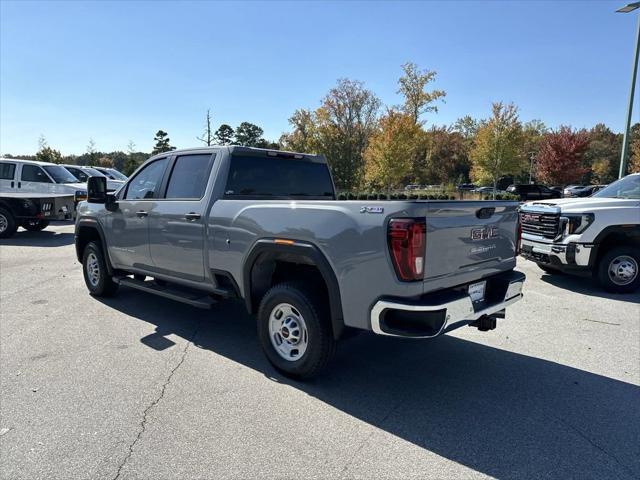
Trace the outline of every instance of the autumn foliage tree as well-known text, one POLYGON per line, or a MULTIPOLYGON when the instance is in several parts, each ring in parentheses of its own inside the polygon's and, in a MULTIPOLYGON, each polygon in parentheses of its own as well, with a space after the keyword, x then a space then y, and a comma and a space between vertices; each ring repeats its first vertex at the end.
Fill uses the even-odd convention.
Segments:
POLYGON ((463 134, 448 127, 433 126, 423 133, 421 156, 414 166, 413 181, 418 184, 444 184, 459 179, 463 182, 468 178, 470 168, 468 143, 463 134))
POLYGON ((403 111, 411 117, 416 124, 420 123, 420 117, 423 113, 430 112, 437 112, 437 107, 434 103, 438 100, 446 96, 445 92, 441 90, 426 91, 426 86, 435 80, 436 72, 427 69, 421 71, 416 64, 409 62, 401 66, 404 74, 398 81, 399 87, 397 93, 401 94, 404 98, 403 111))
POLYGON ((536 159, 536 178, 546 183, 564 185, 579 181, 587 170, 583 164, 583 157, 589 145, 589 135, 585 130, 575 131, 567 126, 561 126, 558 130, 546 133, 541 141, 536 159))
POLYGON ((522 126, 519 120, 517 107, 513 104, 505 104, 499 102, 492 104, 492 116, 477 129, 475 142, 470 154, 472 165, 471 175, 474 181, 492 184, 495 192, 498 180, 503 176, 516 174, 523 170, 522 147, 522 126))
POLYGON ((414 157, 419 144, 422 130, 415 122, 412 115, 390 109, 379 121, 378 127, 371 137, 364 154, 365 164, 365 180, 368 185, 384 188, 388 190, 400 186, 400 184, 410 173, 414 157))

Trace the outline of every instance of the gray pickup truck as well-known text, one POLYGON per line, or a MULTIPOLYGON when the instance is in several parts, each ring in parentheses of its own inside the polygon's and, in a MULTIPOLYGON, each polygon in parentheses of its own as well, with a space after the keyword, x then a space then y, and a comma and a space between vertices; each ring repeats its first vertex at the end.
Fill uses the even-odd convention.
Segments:
POLYGON ((156 155, 143 164, 117 193, 107 193, 105 177, 90 177, 88 184, 88 200, 79 204, 76 225, 76 249, 89 293, 96 296, 111 295, 122 285, 206 308, 224 298, 241 298, 249 312, 256 315, 258 336, 268 360, 281 372, 294 378, 312 377, 326 365, 339 339, 348 328, 368 330, 383 335, 413 338, 432 338, 467 324, 486 331, 495 328, 497 318, 504 318, 505 307, 521 299, 525 275, 515 271, 518 237, 518 202, 465 201, 338 201, 326 160, 322 156, 231 146, 174 151, 156 155))

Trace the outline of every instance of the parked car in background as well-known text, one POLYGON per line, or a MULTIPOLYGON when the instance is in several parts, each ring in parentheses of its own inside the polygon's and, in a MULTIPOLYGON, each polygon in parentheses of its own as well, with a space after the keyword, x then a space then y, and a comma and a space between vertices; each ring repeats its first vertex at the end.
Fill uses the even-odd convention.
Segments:
POLYGON ((564 188, 563 192, 563 196, 565 197, 569 197, 574 196, 572 192, 580 190, 586 187, 586 185, 569 185, 564 188))
POLYGON ((565 197, 587 197, 600 190, 607 186, 605 185, 589 185, 581 187, 575 187, 571 189, 569 194, 565 195, 565 197))
POLYGON ((80 204, 75 236, 77 258, 82 263, 85 283, 92 296, 107 296, 122 285, 205 308, 226 297, 242 297, 249 312, 257 316, 258 339, 268 359, 279 371, 296 378, 314 376, 325 366, 345 328, 351 327, 393 337, 432 338, 468 324, 482 331, 494 329, 498 318, 504 318, 506 307, 521 299, 525 275, 515 270, 519 203, 512 201, 336 201, 335 188, 324 156, 233 146, 201 148, 157 154, 140 167, 116 194, 107 194, 105 177, 90 177, 88 201, 80 204))
POLYGON ((456 186, 457 190, 462 191, 470 191, 474 190, 478 188, 477 185, 470 183, 466 183, 468 184, 460 184, 456 186))
POLYGON ((560 192, 553 190, 546 186, 537 184, 513 184, 508 186, 506 192, 519 196, 520 200, 524 202, 534 200, 541 200, 546 199, 561 198, 562 196, 560 192))
POLYGON ((421 185, 413 184, 409 184, 411 185, 406 185, 405 188, 406 191, 420 190, 422 187, 421 185))
MULTIPOLYGON (((494 188, 489 186, 483 186, 485 187, 480 187, 475 189, 474 191, 478 193, 485 194, 493 194, 494 192, 494 188)), ((497 189, 495 189, 495 193, 498 194, 504 193, 504 191, 497 189)))
POLYGON ((520 214, 522 235, 521 240, 521 255, 535 262, 544 270, 550 273, 566 272, 592 274, 607 291, 623 293, 636 291, 640 286, 640 172, 619 180, 587 198, 568 198, 527 203, 521 207, 520 214))
POLYGON ((102 173, 109 178, 113 180, 115 180, 126 181, 128 177, 121 172, 113 168, 97 167, 92 167, 96 170, 102 173))
POLYGON ((113 192, 119 189, 125 182, 121 180, 115 180, 111 179, 106 175, 98 170, 92 167, 73 165, 66 165, 61 165, 81 182, 86 183, 89 177, 94 176, 101 176, 107 178, 107 192, 113 192))
POLYGON ((53 163, 14 159, 0 158, 0 192, 6 193, 11 192, 18 193, 22 192, 37 193, 65 194, 70 195, 86 196, 86 184, 78 182, 77 178, 62 166, 53 163))

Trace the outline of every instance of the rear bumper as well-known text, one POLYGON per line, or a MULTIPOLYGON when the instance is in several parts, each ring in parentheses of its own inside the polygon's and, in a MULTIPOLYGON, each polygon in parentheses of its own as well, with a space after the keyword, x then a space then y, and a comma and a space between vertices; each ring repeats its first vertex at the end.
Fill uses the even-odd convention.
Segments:
POLYGON ((371 328, 376 334, 412 338, 431 338, 490 315, 501 314, 504 309, 522 298, 522 289, 526 277, 522 272, 510 271, 482 279, 487 281, 484 301, 474 303, 468 293, 468 284, 463 285, 432 294, 425 295, 417 300, 397 299, 391 298, 378 300, 373 306, 370 313, 371 328))

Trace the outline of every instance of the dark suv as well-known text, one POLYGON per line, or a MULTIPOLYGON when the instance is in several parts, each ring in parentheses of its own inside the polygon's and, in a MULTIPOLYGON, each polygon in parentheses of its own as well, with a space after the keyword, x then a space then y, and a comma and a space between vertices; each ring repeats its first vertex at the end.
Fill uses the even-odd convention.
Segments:
POLYGON ((506 192, 520 196, 520 201, 542 200, 547 199, 561 198, 562 194, 559 192, 543 185, 533 184, 516 184, 508 186, 506 192))

